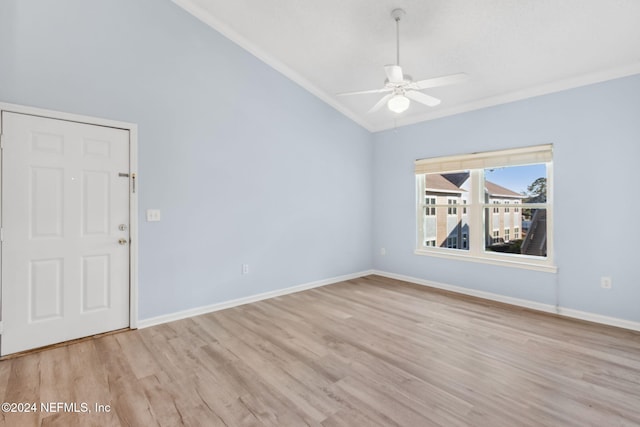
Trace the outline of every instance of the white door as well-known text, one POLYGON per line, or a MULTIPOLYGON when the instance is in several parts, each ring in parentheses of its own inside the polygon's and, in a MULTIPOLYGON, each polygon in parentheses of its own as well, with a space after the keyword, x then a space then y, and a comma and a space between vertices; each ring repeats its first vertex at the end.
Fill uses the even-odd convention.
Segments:
POLYGON ((1 351, 3 355, 122 328, 129 327, 129 163, 129 131, 125 130, 2 111, 3 154, 2 173, 2 315, 3 327, 1 351))

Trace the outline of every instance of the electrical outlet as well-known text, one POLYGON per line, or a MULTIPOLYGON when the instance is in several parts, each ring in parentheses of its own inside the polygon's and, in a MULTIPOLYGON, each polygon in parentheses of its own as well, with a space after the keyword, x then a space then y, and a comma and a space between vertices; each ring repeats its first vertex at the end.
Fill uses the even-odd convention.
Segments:
POLYGON ((601 288, 606 289, 611 289, 612 287, 612 279, 613 278, 604 276, 602 277, 601 278, 601 288))
POLYGON ((247 264, 242 264, 242 274, 249 274, 249 265, 247 264))
POLYGON ((381 248, 380 253, 382 256, 386 255, 386 250, 385 248, 381 248))

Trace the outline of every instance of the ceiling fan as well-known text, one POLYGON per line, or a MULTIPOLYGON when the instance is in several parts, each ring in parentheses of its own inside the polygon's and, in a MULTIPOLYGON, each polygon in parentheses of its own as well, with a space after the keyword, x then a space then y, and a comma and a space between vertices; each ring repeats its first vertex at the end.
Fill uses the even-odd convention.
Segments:
POLYGON ((404 9, 395 9, 390 13, 396 24, 396 65, 385 65, 384 68, 387 78, 383 88, 370 90, 340 93, 337 95, 342 96, 375 93, 381 93, 390 92, 379 100, 368 112, 372 113, 378 110, 386 103, 389 109, 396 113, 401 113, 408 109, 411 100, 415 101, 428 106, 433 107, 441 103, 441 100, 421 92, 420 91, 425 89, 449 85, 463 82, 467 80, 467 74, 460 73, 412 82, 411 76, 404 74, 400 65, 399 24, 401 17, 405 15, 404 9))

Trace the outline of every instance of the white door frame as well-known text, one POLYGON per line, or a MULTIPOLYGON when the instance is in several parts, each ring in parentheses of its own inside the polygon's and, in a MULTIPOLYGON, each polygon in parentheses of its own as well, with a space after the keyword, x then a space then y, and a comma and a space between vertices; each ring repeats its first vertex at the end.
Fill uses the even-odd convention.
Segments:
MULTIPOLYGON (((137 128, 136 124, 68 113, 0 102, 0 131, 2 127, 2 111, 19 113, 48 118, 121 129, 129 131, 129 173, 132 178, 130 182, 129 201, 130 215, 130 253, 129 262, 130 266, 129 281, 130 290, 129 301, 129 327, 136 330, 138 326, 138 204, 137 153, 137 128)), ((0 228, 3 224, 2 213, 2 166, 3 156, 0 150, 0 228)), ((2 285, 2 266, 0 262, 0 290, 2 285)), ((0 316, 0 334, 3 333, 3 322, 0 316)), ((2 248, 0 244, 0 261, 2 258, 2 248)))

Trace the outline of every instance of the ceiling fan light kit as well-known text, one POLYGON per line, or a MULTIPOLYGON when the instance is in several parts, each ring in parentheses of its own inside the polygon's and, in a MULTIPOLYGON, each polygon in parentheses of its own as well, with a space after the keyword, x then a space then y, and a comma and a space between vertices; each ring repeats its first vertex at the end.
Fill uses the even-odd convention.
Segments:
POLYGON ((392 11, 391 15, 396 23, 396 65, 386 65, 384 68, 387 78, 382 89, 377 89, 361 91, 341 93, 337 95, 342 96, 375 93, 391 92, 379 100, 368 112, 371 113, 378 111, 385 103, 389 110, 395 113, 402 113, 408 109, 412 100, 424 105, 431 107, 439 105, 442 102, 436 98, 419 91, 424 89, 449 85, 466 81, 467 77, 465 73, 461 73, 429 79, 414 82, 409 75, 404 74, 400 65, 399 26, 400 20, 405 14, 405 10, 397 8, 392 11))
POLYGON ((408 98, 403 95, 394 95, 387 103, 388 108, 393 112, 397 113, 401 113, 405 111, 409 108, 410 102, 408 98))

